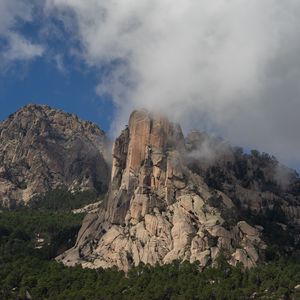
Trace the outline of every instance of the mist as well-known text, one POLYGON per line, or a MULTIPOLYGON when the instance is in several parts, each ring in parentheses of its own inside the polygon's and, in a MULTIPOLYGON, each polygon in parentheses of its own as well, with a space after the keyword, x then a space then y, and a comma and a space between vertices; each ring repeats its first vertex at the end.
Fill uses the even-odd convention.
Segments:
POLYGON ((169 118, 181 124, 186 133, 192 128, 197 128, 223 137, 235 145, 239 145, 248 149, 255 148, 275 155, 284 163, 295 166, 300 164, 299 150, 300 146, 300 120, 298 116, 300 109, 300 38, 300 2, 295 0, 282 1, 278 0, 221 0, 212 1, 206 0, 181 0, 175 1, 165 0, 141 1, 125 0, 88 0, 45 0, 43 10, 45 15, 62 22, 66 31, 76 43, 70 45, 70 51, 88 67, 99 69, 99 83, 94 89, 99 96, 109 95, 116 109, 115 118, 111 128, 112 135, 117 135, 127 122, 130 113, 133 109, 144 108, 166 114, 169 118))

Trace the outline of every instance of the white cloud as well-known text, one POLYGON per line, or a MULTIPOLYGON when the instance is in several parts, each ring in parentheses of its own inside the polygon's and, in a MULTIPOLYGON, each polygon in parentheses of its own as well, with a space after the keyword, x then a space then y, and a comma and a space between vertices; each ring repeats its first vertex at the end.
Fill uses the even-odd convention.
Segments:
POLYGON ((59 72, 64 73, 66 73, 66 69, 64 63, 63 55, 59 54, 56 54, 53 59, 54 59, 55 65, 56 63, 56 68, 57 68, 59 72))
POLYGON ((35 57, 43 55, 44 49, 42 46, 33 44, 20 35, 14 33, 10 33, 9 38, 9 45, 6 49, 2 56, 5 60, 9 61, 24 60, 29 60, 35 57))
POLYGON ((30 60, 34 58, 43 55, 44 49, 41 45, 35 44, 30 41, 25 37, 19 33, 16 27, 20 23, 28 22, 32 21, 32 13, 34 1, 20 0, 0 0, 0 37, 5 44, 0 54, 0 57, 2 65, 18 60, 30 60))
POLYGON ((185 124, 186 128, 195 127, 213 130, 226 137, 235 143, 250 147, 256 147, 274 154, 287 162, 300 162, 299 152, 300 146, 299 119, 300 103, 299 77, 300 73, 300 2, 295 0, 176 0, 109 0, 47 0, 47 9, 63 20, 67 26, 80 40, 83 50, 82 54, 89 65, 102 67, 105 63, 114 66, 97 88, 98 93, 110 93, 118 109, 119 120, 125 121, 133 108, 144 107, 164 112, 173 118, 185 124))

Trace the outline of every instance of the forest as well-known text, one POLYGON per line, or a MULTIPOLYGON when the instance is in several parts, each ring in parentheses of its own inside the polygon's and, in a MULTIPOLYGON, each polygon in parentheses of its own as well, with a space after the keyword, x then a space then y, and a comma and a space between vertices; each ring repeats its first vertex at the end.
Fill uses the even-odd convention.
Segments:
POLYGON ((147 265, 141 265, 131 270, 126 274, 115 269, 98 270, 83 269, 79 266, 73 267, 66 267, 55 261, 54 257, 71 246, 74 242, 83 217, 81 214, 73 214, 63 208, 54 210, 22 208, 14 211, 1 210, 0 217, 0 299, 75 299, 79 300, 90 299, 206 299, 300 299, 300 261, 296 258, 282 258, 271 261, 249 270, 244 270, 243 266, 231 267, 221 254, 215 266, 201 270, 197 264, 175 262, 168 265, 151 267, 147 265))

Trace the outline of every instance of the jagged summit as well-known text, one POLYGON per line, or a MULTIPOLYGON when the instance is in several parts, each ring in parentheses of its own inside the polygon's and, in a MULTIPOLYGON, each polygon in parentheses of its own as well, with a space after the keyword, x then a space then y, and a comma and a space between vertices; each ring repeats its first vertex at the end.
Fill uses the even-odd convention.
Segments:
POLYGON ((109 176, 109 169, 106 159, 106 138, 104 132, 96 125, 90 122, 80 120, 77 116, 43 105, 29 104, 19 110, 0 123, 0 194, 1 204, 8 207, 29 201, 33 195, 64 186, 71 190, 83 190, 104 187, 108 184, 109 176))
POLYGON ((171 189, 167 184, 168 174, 171 176, 171 170, 167 170, 167 163, 166 158, 172 156, 169 152, 173 149, 178 149, 184 145, 184 140, 183 135, 179 126, 172 124, 164 117, 154 115, 145 111, 134 111, 131 115, 129 121, 129 126, 122 133, 115 143, 113 149, 113 154, 111 190, 107 203, 106 212, 107 218, 113 223, 117 221, 121 224, 125 222, 125 216, 129 207, 130 200, 137 186, 141 188, 141 194, 150 190, 157 192, 167 201, 172 193, 171 189), (114 197, 116 190, 118 195, 114 197), (123 196, 125 190, 127 196, 123 196), (162 189, 165 190, 163 195, 162 189))
POLYGON ((296 226, 299 222, 300 210, 299 197, 291 194, 292 188, 284 196, 275 181, 275 163, 270 157, 263 159, 245 155, 235 150, 221 140, 194 132, 184 138, 180 126, 173 124, 163 117, 144 111, 135 111, 130 115, 129 125, 114 142, 111 180, 108 194, 97 214, 86 215, 75 246, 57 259, 68 265, 80 264, 91 268, 116 266, 126 271, 131 267, 143 263, 152 265, 169 263, 175 260, 198 261, 203 268, 212 263, 221 252, 225 253, 229 262, 234 265, 241 261, 246 268, 264 260, 268 241, 264 234, 264 228, 258 218, 253 220, 252 216, 260 216, 276 207, 289 220, 283 226, 296 226), (207 157, 213 150, 213 156, 207 157))
POLYGON ((81 120, 78 116, 72 113, 65 112, 62 110, 50 107, 49 105, 41 104, 30 103, 25 105, 15 112, 10 115, 7 120, 5 120, 1 123, 3 123, 9 120, 15 119, 17 123, 20 117, 21 118, 26 118, 26 116, 29 116, 39 118, 46 116, 50 117, 55 115, 56 117, 61 116, 66 116, 69 121, 72 120, 74 122, 78 121, 78 123, 88 125, 88 124, 92 127, 93 127, 104 135, 104 131, 99 128, 99 126, 90 121, 85 120, 81 120))
POLYGON ((106 149, 107 140, 102 130, 93 123, 81 120, 76 116, 45 106, 30 104, 21 109, 0 124, 0 203, 10 208, 19 203, 29 203, 33 195, 64 186, 72 191, 90 189, 103 190, 109 186, 106 196, 96 213, 87 214, 74 247, 57 258, 67 265, 81 264, 91 268, 116 266, 125 271, 141 263, 154 265, 170 263, 175 260, 193 262, 198 261, 202 267, 211 266, 222 251, 231 265, 242 262, 245 267, 252 267, 272 254, 269 249, 276 249, 286 254, 299 251, 300 231, 300 180, 295 172, 281 166, 275 158, 257 151, 245 155, 241 149, 231 147, 226 141, 195 130, 184 136, 179 125, 171 122, 163 116, 145 111, 135 111, 131 114, 128 125, 114 142, 111 169, 106 149))

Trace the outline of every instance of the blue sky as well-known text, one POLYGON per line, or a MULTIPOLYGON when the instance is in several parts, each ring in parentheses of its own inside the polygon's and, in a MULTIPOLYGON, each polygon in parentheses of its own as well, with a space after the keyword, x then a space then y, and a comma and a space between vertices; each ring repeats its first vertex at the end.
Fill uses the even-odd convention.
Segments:
POLYGON ((300 55, 300 2, 292 0, 280 1, 276 0, 226 1, 199 0, 195 1, 143 0, 136 1, 122 0, 0 0, 0 116, 1 120, 27 103, 45 104, 76 114, 80 117, 98 123, 102 129, 116 136, 128 121, 129 114, 133 109, 144 108, 165 114, 172 120, 180 123, 185 132, 194 128, 221 136, 234 145, 239 145, 247 149, 258 149, 276 156, 279 160, 292 167, 300 166, 300 117, 300 55))
POLYGON ((81 70, 71 65, 77 65, 77 62, 70 58, 67 66, 68 70, 63 72, 59 70, 55 64, 42 56, 29 63, 15 63, 10 69, 0 76, 0 103, 1 107, 0 116, 1 121, 9 115, 19 109, 20 107, 29 103, 44 104, 76 114, 83 119, 89 120, 97 123, 104 131, 108 131, 113 118, 114 109, 113 104, 107 96, 107 98, 97 96, 95 89, 99 76, 98 72, 85 69, 82 65, 81 70))
MULTIPOLYGON (((101 77, 101 72, 98 68, 88 67, 83 60, 70 53, 70 45, 80 47, 75 39, 66 31, 63 23, 51 16, 46 16, 41 12, 42 7, 38 5, 31 6, 29 1, 18 1, 12 0, 11 9, 16 10, 7 35, 16 33, 31 44, 41 44, 45 50, 42 55, 33 55, 28 58, 16 58, 9 60, 2 57, 2 64, 0 60, 0 120, 4 119, 9 115, 28 103, 44 104, 76 114, 83 119, 89 120, 98 124, 104 131, 108 131, 114 115, 114 107, 113 103, 108 95, 100 96, 96 94, 96 87, 101 77), (21 18, 25 15, 26 6, 30 8, 31 17, 27 21, 21 18), (25 7, 18 7, 18 3, 24 3, 25 7)), ((9 52, 9 37, 0 35, 0 53, 9 52)), ((2 3, 8 12, 9 5, 5 5, 6 0, 2 3)))

